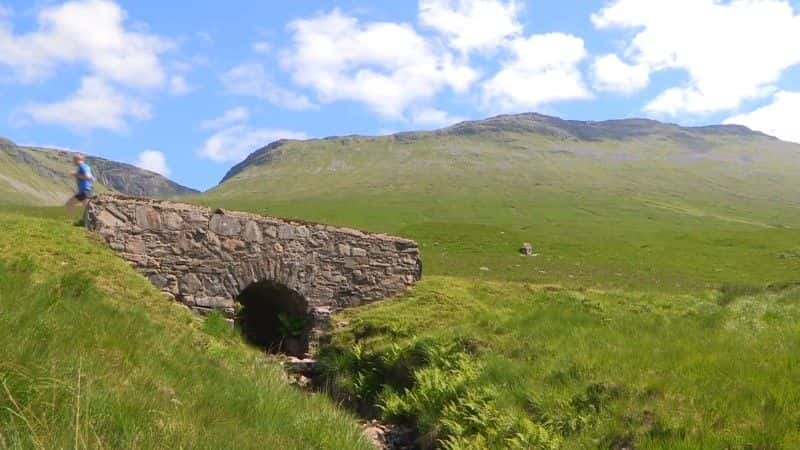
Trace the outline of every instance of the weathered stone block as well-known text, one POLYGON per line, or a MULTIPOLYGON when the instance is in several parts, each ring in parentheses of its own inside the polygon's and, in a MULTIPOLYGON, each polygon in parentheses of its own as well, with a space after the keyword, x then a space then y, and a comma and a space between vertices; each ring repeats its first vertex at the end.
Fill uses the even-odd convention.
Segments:
POLYGON ((136 225, 145 230, 156 230, 160 229, 162 224, 161 215, 152 207, 144 205, 136 206, 135 213, 135 221, 136 225))
POLYGON ((150 282, 156 287, 160 289, 164 289, 168 286, 169 282, 166 276, 156 273, 149 277, 150 282))
POLYGON ((300 226, 295 228, 295 236, 300 239, 305 239, 309 237, 310 233, 307 227, 305 226, 300 226))
POLYGON ((185 252, 189 252, 197 248, 199 245, 194 239, 192 235, 188 231, 180 234, 177 240, 177 247, 181 253, 185 252))
POLYGON ((178 230, 182 228, 184 222, 181 216, 175 212, 166 212, 163 217, 163 222, 169 229, 178 230))
POLYGON ((231 252, 235 252, 240 250, 244 248, 246 244, 242 241, 237 239, 226 239, 222 244, 222 248, 226 251, 231 252))
POLYGON ((101 211, 96 218, 98 226, 102 228, 116 228, 123 225, 125 223, 114 215, 107 211, 101 211))
POLYGON ((248 221, 245 227, 244 235, 245 241, 251 242, 255 242, 259 243, 263 242, 263 237, 260 226, 254 221, 248 221))
POLYGON ((213 232, 209 231, 206 235, 205 237, 206 241, 211 248, 219 248, 221 245, 220 241, 216 234, 213 232))
POLYGON ((295 227, 288 225, 281 225, 278 229, 278 239, 294 239, 295 235, 295 227))
POLYGON ((196 306, 213 309, 224 309, 233 308, 235 303, 233 299, 222 297, 202 297, 195 297, 194 301, 196 306))
POLYGON ((236 218, 231 216, 216 214, 211 217, 209 224, 209 229, 215 233, 224 236, 238 236, 242 229, 241 222, 236 218))
POLYGON ((183 276, 180 282, 180 290, 182 294, 187 295, 195 294, 202 289, 203 285, 199 278, 193 273, 186 274, 188 275, 183 276))
POLYGON ((146 247, 145 242, 142 238, 138 237, 130 237, 126 242, 125 246, 125 250, 129 253, 140 255, 146 254, 146 247))
POLYGON ((187 221, 193 224, 208 223, 208 217, 201 211, 195 210, 191 210, 185 216, 187 221))

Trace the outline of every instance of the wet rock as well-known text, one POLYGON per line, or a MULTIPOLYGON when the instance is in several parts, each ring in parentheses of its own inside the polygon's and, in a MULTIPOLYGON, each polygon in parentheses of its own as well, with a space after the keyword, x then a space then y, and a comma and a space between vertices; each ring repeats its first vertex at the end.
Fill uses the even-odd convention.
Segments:
POLYGON ((290 356, 283 363, 284 368, 291 373, 310 374, 315 372, 317 367, 317 360, 310 358, 302 358, 290 356))
POLYGON ((386 450, 415 450, 420 448, 416 443, 416 434, 413 429, 396 425, 386 424, 374 420, 363 423, 363 431, 365 436, 377 449, 386 450))

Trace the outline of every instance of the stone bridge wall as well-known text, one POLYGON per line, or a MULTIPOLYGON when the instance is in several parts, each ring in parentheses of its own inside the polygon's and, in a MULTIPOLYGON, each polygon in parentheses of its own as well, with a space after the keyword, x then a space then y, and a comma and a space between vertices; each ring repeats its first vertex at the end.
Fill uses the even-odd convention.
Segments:
POLYGON ((105 194, 92 200, 87 208, 87 227, 99 235, 120 255, 151 280, 153 284, 179 301, 200 312, 220 309, 230 318, 235 312, 235 300, 244 289, 255 282, 270 281, 282 284, 303 296, 308 303, 309 313, 315 315, 396 295, 404 291, 421 277, 422 268, 418 246, 414 241, 380 234, 367 233, 355 230, 236 212, 216 210, 190 205, 105 194))

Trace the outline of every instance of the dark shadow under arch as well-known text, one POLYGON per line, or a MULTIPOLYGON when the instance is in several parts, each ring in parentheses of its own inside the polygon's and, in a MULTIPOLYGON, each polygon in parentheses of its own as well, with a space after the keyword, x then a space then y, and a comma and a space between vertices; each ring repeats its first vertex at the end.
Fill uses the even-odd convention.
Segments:
POLYGON ((241 306, 236 318, 236 323, 246 339, 252 344, 275 353, 283 353, 293 356, 304 356, 309 350, 309 335, 312 324, 307 301, 304 297, 295 291, 281 284, 270 281, 263 281, 252 284, 242 291, 237 300, 241 306))

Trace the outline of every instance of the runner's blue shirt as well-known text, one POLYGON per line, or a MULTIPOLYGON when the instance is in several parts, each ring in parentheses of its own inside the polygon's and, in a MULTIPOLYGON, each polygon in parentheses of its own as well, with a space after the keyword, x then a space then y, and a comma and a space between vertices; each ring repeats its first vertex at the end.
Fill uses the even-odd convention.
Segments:
POLYGON ((78 174, 86 177, 89 179, 78 179, 77 181, 79 193, 83 193, 92 191, 93 187, 92 173, 89 165, 84 162, 79 165, 78 170, 78 174))

